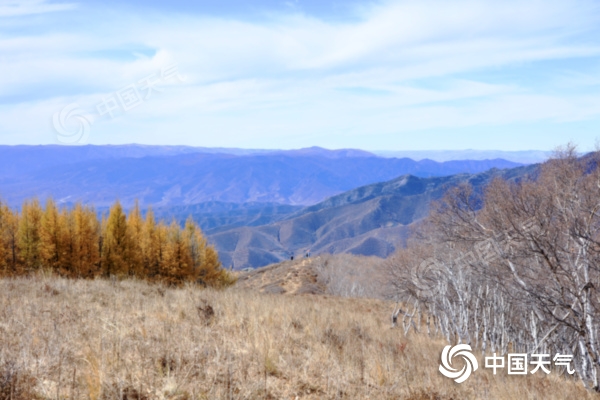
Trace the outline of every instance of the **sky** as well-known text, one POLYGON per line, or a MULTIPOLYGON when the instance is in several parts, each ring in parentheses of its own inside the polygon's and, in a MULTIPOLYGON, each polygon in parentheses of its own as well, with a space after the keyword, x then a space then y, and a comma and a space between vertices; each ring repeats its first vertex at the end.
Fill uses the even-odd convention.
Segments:
POLYGON ((313 146, 375 150, 458 150, 462 149, 549 150, 571 141, 582 150, 592 150, 600 136, 600 2, 593 0, 400 0, 396 1, 268 0, 88 0, 84 1, 0 0, 0 144, 115 144, 134 143, 193 146, 290 149, 313 146))

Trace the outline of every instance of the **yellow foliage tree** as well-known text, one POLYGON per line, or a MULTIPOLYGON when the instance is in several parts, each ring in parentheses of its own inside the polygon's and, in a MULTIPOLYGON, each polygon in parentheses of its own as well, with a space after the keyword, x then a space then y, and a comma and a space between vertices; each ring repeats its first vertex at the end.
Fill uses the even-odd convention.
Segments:
POLYGON ((4 274, 9 275, 21 273, 20 267, 19 256, 20 252, 18 246, 19 236, 18 238, 19 216, 17 212, 12 212, 7 205, 0 206, 2 213, 2 220, 0 230, 0 239, 4 244, 5 251, 4 260, 4 274))
POLYGON ((118 201, 111 208, 103 232, 102 261, 103 275, 108 277, 112 275, 123 277, 129 275, 130 271, 129 266, 129 260, 131 245, 130 236, 127 227, 127 223, 126 216, 120 203, 118 201))
POLYGON ((221 265, 216 251, 208 243, 197 224, 190 217, 182 229, 175 221, 168 226, 161 222, 157 223, 152 210, 148 210, 144 220, 138 202, 127 215, 118 201, 111 207, 107 218, 98 219, 95 209, 78 204, 71 208, 59 208, 52 199, 48 199, 44 208, 35 200, 24 203, 20 214, 0 202, 0 274, 5 275, 19 275, 43 268, 53 271, 62 276, 77 278, 92 278, 98 276, 136 276, 140 278, 176 285, 186 282, 192 282, 219 287, 232 284, 235 280, 221 265))
POLYGON ((41 245, 41 223, 43 212, 38 200, 34 199, 33 201, 24 203, 22 207, 22 212, 19 220, 18 233, 18 245, 20 250, 20 254, 26 270, 31 271, 42 268, 41 245))
POLYGON ((7 213, 11 211, 5 205, 0 202, 0 274, 4 275, 8 275, 8 253, 9 253, 7 240, 6 233, 6 227, 8 219, 7 213))
POLYGON ((187 281, 193 280, 194 270, 194 261, 191 252, 191 244, 186 235, 183 234, 179 226, 173 221, 169 227, 167 233, 167 244, 160 274, 163 281, 168 284, 178 284, 187 281))
POLYGON ((128 257, 130 273, 137 276, 144 276, 147 274, 145 270, 143 248, 144 244, 144 231, 145 225, 143 220, 138 202, 136 200, 134 207, 129 214, 127 220, 127 233, 129 237, 130 244, 128 257))
POLYGON ((98 265, 100 257, 99 246, 100 227, 94 209, 76 204, 73 210, 68 214, 67 223, 69 227, 70 236, 69 245, 70 263, 76 276, 88 278, 95 276, 98 271, 98 265))
POLYGON ((44 267, 59 271, 67 266, 65 262, 65 234, 64 230, 66 227, 64 223, 64 218, 60 215, 55 203, 52 199, 48 199, 41 218, 40 235, 40 248, 39 250, 42 263, 44 267))

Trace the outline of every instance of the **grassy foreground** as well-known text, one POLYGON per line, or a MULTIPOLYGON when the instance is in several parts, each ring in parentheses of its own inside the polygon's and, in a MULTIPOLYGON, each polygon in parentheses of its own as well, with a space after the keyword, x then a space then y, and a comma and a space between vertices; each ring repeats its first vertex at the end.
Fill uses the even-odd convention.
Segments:
POLYGON ((204 290, 192 287, 172 289, 139 281, 71 280, 39 276, 0 280, 0 399, 263 399, 334 399, 338 398, 375 399, 597 399, 576 382, 553 374, 549 376, 508 377, 504 373, 494 376, 487 370, 480 370, 461 386, 441 376, 437 370, 440 353, 445 343, 412 333, 404 337, 402 329, 390 329, 389 318, 393 305, 381 301, 305 295, 291 296, 262 294, 233 287, 224 291, 204 290))

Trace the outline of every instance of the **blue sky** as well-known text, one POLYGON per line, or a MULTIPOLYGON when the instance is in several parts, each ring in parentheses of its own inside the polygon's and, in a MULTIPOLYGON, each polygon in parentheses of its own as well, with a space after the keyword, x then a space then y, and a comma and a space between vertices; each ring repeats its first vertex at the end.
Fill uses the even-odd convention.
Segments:
POLYGON ((0 144, 109 143, 184 144, 188 145, 257 148, 296 148, 317 145, 330 148, 360 148, 370 150, 434 150, 449 149, 548 150, 572 140, 583 150, 593 149, 600 130, 600 2, 579 0, 524 0, 480 1, 469 0, 329 1, 225 0, 221 1, 97 0, 79 1, 1 0, 0 5, 0 144))

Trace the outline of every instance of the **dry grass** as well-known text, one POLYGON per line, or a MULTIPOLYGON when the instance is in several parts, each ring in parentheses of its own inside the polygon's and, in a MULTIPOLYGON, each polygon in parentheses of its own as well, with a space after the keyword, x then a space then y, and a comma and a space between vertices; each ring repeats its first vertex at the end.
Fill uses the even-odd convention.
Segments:
POLYGON ((281 294, 329 294, 344 297, 360 297, 383 298, 382 285, 384 274, 383 259, 376 257, 369 257, 346 254, 322 254, 315 257, 305 258, 298 258, 293 261, 286 261, 260 268, 247 272, 241 272, 238 276, 237 286, 246 289, 252 289, 262 293, 281 294))
POLYGON ((346 299, 318 296, 279 296, 232 288, 224 291, 202 290, 191 287, 172 289, 137 281, 73 281, 44 277, 0 280, 0 399, 246 399, 334 399, 338 398, 375 399, 535 399, 596 398, 574 381, 561 378, 557 375, 520 377, 494 376, 486 370, 477 371, 466 384, 458 385, 442 377, 437 371, 440 352, 445 343, 417 335, 403 336, 401 329, 391 329, 389 324, 390 304, 368 299, 346 299))

